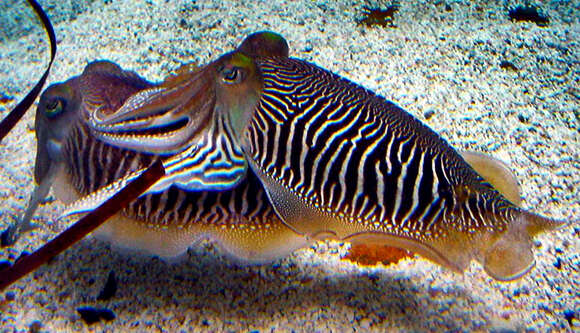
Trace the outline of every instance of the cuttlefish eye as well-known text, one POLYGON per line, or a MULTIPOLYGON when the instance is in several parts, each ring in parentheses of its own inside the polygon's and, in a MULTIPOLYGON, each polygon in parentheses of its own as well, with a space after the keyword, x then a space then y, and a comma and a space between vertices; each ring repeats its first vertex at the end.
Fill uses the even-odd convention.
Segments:
POLYGON ((252 59, 240 52, 235 52, 235 53, 226 55, 222 59, 222 64, 218 71, 219 76, 222 82, 230 85, 235 84, 239 84, 247 80, 252 74, 255 70, 255 66, 252 59))
POLYGON ((63 112, 65 108, 66 104, 66 100, 63 98, 59 96, 55 96, 55 97, 50 98, 46 101, 44 105, 45 111, 46 116, 49 118, 53 118, 57 116, 63 112))
POLYGON ((221 78, 224 83, 231 84, 238 84, 242 82, 245 76, 244 74, 245 74, 242 68, 228 64, 221 70, 221 78))

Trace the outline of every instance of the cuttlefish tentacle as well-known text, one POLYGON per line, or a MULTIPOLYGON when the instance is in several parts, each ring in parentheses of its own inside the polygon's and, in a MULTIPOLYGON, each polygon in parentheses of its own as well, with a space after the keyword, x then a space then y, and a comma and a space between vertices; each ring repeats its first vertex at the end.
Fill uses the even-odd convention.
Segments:
POLYGON ((263 83, 258 104, 244 116, 248 121, 241 144, 252 169, 262 182, 279 217, 296 232, 311 237, 325 237, 381 243, 412 250, 438 263, 457 271, 463 271, 472 259, 480 261, 489 274, 499 280, 515 279, 526 273, 534 264, 530 240, 535 234, 561 226, 565 223, 529 213, 508 200, 506 196, 519 203, 519 190, 513 176, 502 165, 487 159, 499 174, 481 167, 487 158, 465 152, 465 159, 431 129, 391 102, 345 79, 309 63, 297 59, 254 56, 252 60, 260 73, 263 83), (478 168, 489 180, 475 172, 478 168), (506 193, 502 195, 493 185, 506 193))
MULTIPOLYGON (((276 216, 259 180, 250 172, 234 189, 221 191, 188 191, 173 185, 158 193, 149 191, 93 233, 97 236, 118 245, 166 257, 177 256, 198 240, 206 238, 214 240, 228 253, 234 257, 249 262, 264 262, 283 256, 309 243, 310 239, 292 231, 276 216)), ((56 156, 60 167, 53 186, 55 197, 68 204, 62 217, 88 212, 110 197, 157 159, 167 158, 165 155, 137 152, 105 143, 93 135, 83 101, 88 97, 94 105, 101 105, 100 112, 113 115, 130 97, 125 94, 117 95, 115 91, 149 89, 140 85, 134 86, 131 79, 118 80, 117 66, 110 63, 97 62, 88 66, 93 69, 63 84, 51 86, 45 92, 41 100, 59 99, 64 107, 59 114, 72 120, 65 127, 55 126, 55 122, 43 122, 36 128, 40 146, 46 145, 50 137, 39 133, 49 133, 58 138, 61 148, 58 155, 43 154, 37 157, 37 178, 47 177, 46 166, 54 165, 56 156), (99 91, 86 95, 97 82, 99 91), (63 89, 73 94, 67 95, 61 93, 63 89), (104 89, 114 83, 115 89, 104 89)), ((39 117, 48 112, 40 103, 38 111, 39 117)))
POLYGON ((150 152, 160 154, 171 154, 181 151, 191 143, 211 123, 215 101, 215 95, 213 87, 212 66, 210 65, 193 73, 182 73, 181 75, 188 76, 188 80, 172 80, 142 91, 130 97, 115 113, 111 114, 102 111, 100 105, 94 102, 87 108, 90 113, 89 123, 94 131, 94 135, 112 144, 122 147, 143 152, 150 152))

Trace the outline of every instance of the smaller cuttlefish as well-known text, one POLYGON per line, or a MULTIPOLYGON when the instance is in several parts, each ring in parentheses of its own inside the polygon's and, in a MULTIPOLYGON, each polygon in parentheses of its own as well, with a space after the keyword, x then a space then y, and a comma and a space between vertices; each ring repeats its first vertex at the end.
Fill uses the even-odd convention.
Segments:
MULTIPOLYGON (((83 166, 77 176, 92 184, 105 172, 113 185, 92 186, 86 193, 92 193, 71 206, 67 214, 84 212, 93 208, 147 164, 134 162, 134 157, 121 159, 121 164, 111 158, 89 159, 91 155, 108 156, 107 149, 119 149, 140 160, 162 158, 169 174, 128 209, 135 212, 133 217, 151 224, 162 215, 168 224, 195 225, 200 222, 186 213, 191 206, 200 207, 200 195, 231 195, 251 183, 260 202, 275 212, 269 223, 285 230, 269 240, 272 248, 262 251, 261 258, 274 258, 315 239, 336 238, 358 243, 384 244, 411 250, 455 271, 463 271, 472 259, 479 261, 490 276, 500 280, 517 279, 534 266, 531 240, 536 234, 563 226, 565 222, 543 217, 520 208, 520 194, 517 182, 505 164, 478 153, 458 152, 436 133, 393 103, 345 79, 307 62, 289 57, 287 42, 280 36, 269 31, 248 36, 238 49, 203 67, 186 69, 179 75, 158 86, 145 87, 129 97, 118 107, 102 107, 107 95, 102 93, 92 101, 93 91, 104 86, 93 84, 83 97, 86 116, 84 137, 111 148, 69 148, 71 167, 83 166), (135 164, 133 168, 121 167, 127 163, 135 164)), ((252 191, 221 207, 212 221, 236 212, 237 207, 254 199, 252 191)), ((215 207, 202 202, 202 210, 213 211, 215 207)), ((166 242, 181 237, 178 230, 166 242)), ((195 237, 180 242, 182 248, 195 237)), ((216 228, 213 239, 222 235, 216 228)), ((230 246, 231 254, 237 255, 235 248, 230 246)))
MULTIPOLYGON (((100 115, 117 114, 122 105, 138 102, 130 98, 140 92, 148 95, 148 90, 172 89, 180 85, 189 72, 184 69, 180 73, 159 84, 152 84, 132 72, 123 70, 116 64, 106 61, 96 61, 88 65, 80 76, 74 77, 65 82, 51 85, 41 95, 36 115, 37 152, 34 176, 38 185, 32 196, 26 215, 33 215, 37 202, 41 202, 51 188, 60 201, 69 204, 60 218, 89 211, 107 199, 159 158, 173 173, 163 178, 139 198, 113 217, 94 232, 94 236, 119 246, 169 258, 180 255, 201 239, 212 239, 229 255, 244 262, 259 263, 274 260, 308 244, 309 240, 290 229, 277 217, 260 182, 251 171, 235 182, 236 186, 228 190, 216 190, 218 176, 228 178, 231 174, 203 178, 210 190, 201 191, 188 188, 198 186, 180 182, 191 167, 184 160, 185 154, 203 156, 193 161, 214 161, 204 171, 218 167, 221 152, 204 152, 188 147, 180 153, 162 155, 154 151, 138 152, 106 143, 94 136, 88 124, 97 110, 100 115)), ((205 125, 199 124, 198 135, 183 137, 190 140, 190 145, 205 145, 208 137, 217 141, 219 137, 215 130, 222 127, 209 119, 205 125)), ((199 173, 191 172, 190 177, 200 177, 199 173)), ((29 225, 26 219, 21 224, 29 225)))

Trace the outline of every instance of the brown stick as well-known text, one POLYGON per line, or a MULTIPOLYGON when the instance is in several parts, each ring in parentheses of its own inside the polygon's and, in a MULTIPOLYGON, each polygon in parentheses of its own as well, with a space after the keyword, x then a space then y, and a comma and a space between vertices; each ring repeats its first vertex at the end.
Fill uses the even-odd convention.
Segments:
POLYGON ((51 67, 55 59, 57 48, 56 39, 53 27, 48 17, 36 0, 28 0, 29 3, 40 18, 49 38, 51 57, 47 68, 41 78, 29 93, 24 98, 0 123, 0 142, 18 122, 32 105, 39 94, 48 76, 51 67))
POLYGON ((151 186, 165 174, 165 171, 161 161, 157 160, 156 162, 137 178, 129 183, 128 185, 101 205, 71 226, 52 240, 33 253, 18 260, 10 267, 0 271, 0 292, 27 274, 33 271, 52 258, 65 250, 94 230, 115 214, 134 200, 151 186))

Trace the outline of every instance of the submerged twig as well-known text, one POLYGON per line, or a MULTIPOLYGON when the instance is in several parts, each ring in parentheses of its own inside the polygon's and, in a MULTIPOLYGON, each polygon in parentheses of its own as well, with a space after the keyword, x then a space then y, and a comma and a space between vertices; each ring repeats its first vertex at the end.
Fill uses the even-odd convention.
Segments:
POLYGON ((51 57, 47 68, 41 78, 33 88, 15 108, 4 118, 0 124, 0 142, 19 121, 34 102, 36 98, 40 93, 43 86, 47 78, 56 54, 57 49, 56 44, 56 39, 53 27, 48 17, 42 8, 37 2, 36 0, 28 0, 29 3, 33 8, 41 20, 50 40, 51 57))

